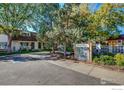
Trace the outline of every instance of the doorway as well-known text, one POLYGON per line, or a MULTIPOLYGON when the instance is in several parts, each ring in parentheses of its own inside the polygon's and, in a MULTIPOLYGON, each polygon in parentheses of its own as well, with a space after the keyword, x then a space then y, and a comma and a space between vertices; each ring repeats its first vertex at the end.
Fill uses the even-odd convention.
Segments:
POLYGON ((31 49, 34 49, 35 47, 35 45, 33 41, 31 44, 31 49))

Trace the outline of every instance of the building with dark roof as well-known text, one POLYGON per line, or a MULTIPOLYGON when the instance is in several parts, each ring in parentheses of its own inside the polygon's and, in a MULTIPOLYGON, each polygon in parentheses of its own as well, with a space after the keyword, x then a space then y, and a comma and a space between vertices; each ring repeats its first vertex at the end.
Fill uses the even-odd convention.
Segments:
POLYGON ((109 38, 107 41, 108 45, 114 46, 118 46, 121 45, 119 46, 124 45, 124 34, 123 34, 121 35, 120 35, 116 38, 109 38))

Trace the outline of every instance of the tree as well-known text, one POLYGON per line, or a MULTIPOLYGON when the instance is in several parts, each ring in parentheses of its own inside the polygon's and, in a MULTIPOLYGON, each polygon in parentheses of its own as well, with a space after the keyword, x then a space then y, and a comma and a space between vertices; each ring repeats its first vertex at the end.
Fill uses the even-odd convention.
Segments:
MULTIPOLYGON (((76 6, 76 4, 65 4, 63 8, 61 8, 60 9, 59 4, 38 4, 38 8, 37 6, 36 9, 34 17, 34 22, 31 24, 35 25, 32 27, 35 29, 39 32, 38 37, 38 38, 41 42, 48 43, 53 46, 50 46, 52 47, 56 46, 55 45, 57 42, 57 46, 58 44, 62 44, 64 47, 64 56, 66 56, 66 48, 67 44, 72 44, 72 42, 74 39, 73 38, 76 36, 72 37, 72 35, 74 35, 74 33, 72 34, 70 31, 71 31, 73 26, 71 25, 73 24, 72 21, 72 16, 71 16, 74 11, 72 11, 73 6, 77 7, 76 6), (71 39, 72 39, 73 39, 72 41, 71 39)), ((53 48, 53 52, 54 50, 54 48, 53 48)), ((77 30, 79 29, 74 29, 77 30)), ((75 32, 77 31, 73 31, 75 32)), ((78 30, 77 32, 79 32, 78 30)))
MULTIPOLYGON (((92 43, 98 41, 103 41, 107 39, 112 35, 116 36, 118 35, 120 31, 119 32, 118 26, 123 26, 124 20, 123 12, 124 12, 122 8, 123 6, 123 4, 102 4, 100 8, 95 11, 91 11, 90 6, 92 4, 63 4, 65 5, 61 8, 56 4, 51 4, 49 7, 48 4, 44 4, 43 6, 42 4, 41 12, 37 12, 36 17, 37 21, 41 21, 39 22, 35 22, 35 24, 37 23, 39 24, 38 27, 40 33, 42 33, 41 40, 43 39, 44 41, 43 37, 46 37, 48 41, 47 43, 54 43, 52 44, 53 46, 56 40, 58 44, 62 44, 64 47, 64 55, 66 58, 66 47, 71 44, 79 42, 79 43, 83 41, 87 42, 91 45, 90 48, 90 54, 92 54, 92 43), (40 18, 41 18, 41 20, 37 19, 40 18), (46 35, 47 32, 47 37, 46 35), (50 35, 52 36, 49 36, 50 35)), ((89 58, 92 59, 92 56, 89 58)), ((39 11, 38 8, 37 10, 39 11)))
MULTIPOLYGON (((122 11, 123 4, 119 5, 121 4, 102 4, 102 5, 97 11, 93 12, 91 12, 88 8, 88 4, 84 4, 86 5, 80 5, 83 6, 82 11, 81 9, 82 14, 82 18, 83 17, 86 19, 84 23, 85 23, 85 27, 84 25, 83 27, 85 31, 84 35, 83 35, 87 40, 88 41, 89 41, 91 45, 92 43, 92 41, 99 41, 97 40, 102 41, 108 39, 111 35, 116 36, 118 35, 120 31, 119 32, 118 26, 123 26, 124 18, 123 14, 124 12, 124 11, 122 11)), ((90 60, 92 58, 91 56, 90 60)), ((91 55, 91 50, 90 53, 91 55)))
MULTIPOLYGON (((37 35, 39 41, 43 43, 41 44, 45 43, 43 44, 49 43, 50 44, 52 40, 51 39, 48 43, 48 38, 49 39, 47 35, 45 34, 49 32, 52 33, 53 29, 54 30, 56 19, 56 13, 57 15, 56 10, 58 10, 59 6, 59 4, 37 4, 36 8, 35 6, 36 10, 34 16, 32 20, 32 24, 31 25, 33 29, 39 33, 38 36, 37 35)), ((54 48, 54 44, 52 44, 53 46, 54 48)), ((54 53, 54 49, 53 47, 53 51, 54 53)))
POLYGON ((35 5, 31 4, 0 4, 0 24, 1 32, 6 34, 8 37, 8 52, 11 52, 11 48, 12 38, 13 36, 19 34, 20 30, 25 29, 26 27, 26 25, 29 21, 32 16, 33 12, 34 14, 33 6, 35 5))
POLYGON ((68 32, 72 30, 70 30, 72 27, 72 23, 73 25, 72 21, 71 16, 72 18, 72 14, 73 10, 72 12, 73 8, 72 10, 74 4, 64 4, 63 8, 61 8, 59 9, 57 15, 58 13, 57 18, 58 18, 57 21, 58 19, 57 25, 58 23, 57 27, 59 28, 58 32, 59 30, 59 34, 62 35, 58 38, 61 45, 62 44, 64 47, 64 57, 66 57, 66 55, 67 43, 69 45, 72 40, 70 39, 72 39, 71 35, 73 35, 68 32))

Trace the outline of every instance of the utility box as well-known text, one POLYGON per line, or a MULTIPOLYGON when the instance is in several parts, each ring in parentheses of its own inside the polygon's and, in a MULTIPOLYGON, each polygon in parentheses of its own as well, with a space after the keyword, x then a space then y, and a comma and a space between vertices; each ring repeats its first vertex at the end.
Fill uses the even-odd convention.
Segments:
POLYGON ((78 44, 74 45, 74 53, 75 59, 80 60, 86 62, 84 61, 89 61, 89 57, 90 59, 89 54, 90 54, 89 51, 89 44, 78 44))

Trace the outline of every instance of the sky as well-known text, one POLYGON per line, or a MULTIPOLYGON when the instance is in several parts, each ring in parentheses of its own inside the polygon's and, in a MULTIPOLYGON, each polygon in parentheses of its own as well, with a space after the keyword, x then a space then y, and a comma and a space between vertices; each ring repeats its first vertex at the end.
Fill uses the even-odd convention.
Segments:
MULTIPOLYGON (((93 11, 98 9, 101 5, 101 3, 92 3, 91 2, 90 7, 93 11)), ((64 3, 61 3, 59 4, 61 8, 63 7, 64 3)))
POLYGON ((91 11, 95 11, 103 4, 99 3, 92 3, 94 4, 90 4, 90 7, 91 11))

